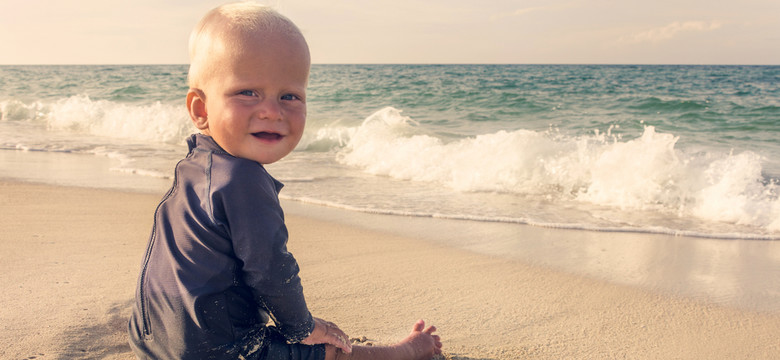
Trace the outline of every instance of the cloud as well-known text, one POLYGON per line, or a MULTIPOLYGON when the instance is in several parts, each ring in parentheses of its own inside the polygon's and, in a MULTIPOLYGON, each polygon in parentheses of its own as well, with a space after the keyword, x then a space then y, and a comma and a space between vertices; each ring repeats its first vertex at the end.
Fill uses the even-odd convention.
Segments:
POLYGON ((531 7, 527 8, 518 9, 514 11, 491 15, 491 20, 498 20, 511 17, 516 17, 525 15, 529 13, 550 9, 550 7, 531 7))
POLYGON ((543 11, 558 11, 565 10, 579 6, 579 1, 572 1, 559 4, 555 4, 544 6, 529 7, 517 9, 513 11, 493 15, 490 19, 495 20, 511 17, 517 17, 526 15, 531 13, 543 11))
POLYGON ((527 14, 532 12, 549 9, 552 9, 552 7, 528 7, 530 8, 525 8, 516 10, 508 15, 509 16, 519 16, 527 14))
POLYGON ((679 34, 689 32, 707 32, 716 30, 722 27, 723 24, 717 21, 712 21, 708 23, 703 21, 688 21, 684 22, 674 22, 662 27, 656 28, 626 36, 620 38, 620 42, 635 43, 659 43, 677 37, 679 34))

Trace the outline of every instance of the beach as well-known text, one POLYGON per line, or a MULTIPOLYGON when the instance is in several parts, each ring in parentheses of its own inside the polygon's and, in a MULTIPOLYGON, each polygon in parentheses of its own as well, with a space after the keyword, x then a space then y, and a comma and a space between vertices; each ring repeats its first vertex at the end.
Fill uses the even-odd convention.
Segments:
MULTIPOLYGON (((307 206, 300 204, 286 217, 290 234, 289 248, 299 261, 306 297, 313 315, 335 322, 351 336, 384 345, 404 337, 418 318, 438 326, 447 359, 774 359, 780 354, 780 313, 747 309, 606 281, 506 257, 488 255, 417 238, 305 215, 307 206)), ((36 184, 7 180, 0 182, 0 263, 3 269, 0 284, 4 289, 0 311, 0 359, 133 359, 125 334, 133 299, 136 279, 155 208, 162 194, 36 184)), ((564 237, 583 232, 560 232, 564 237)))

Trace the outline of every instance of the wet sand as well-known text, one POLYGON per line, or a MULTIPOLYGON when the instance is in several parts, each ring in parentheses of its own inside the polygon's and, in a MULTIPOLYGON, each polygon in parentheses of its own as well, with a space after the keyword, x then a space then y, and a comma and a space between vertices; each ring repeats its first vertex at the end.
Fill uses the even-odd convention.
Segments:
MULTIPOLYGON (((490 255, 394 232, 351 225, 306 214, 306 206, 298 205, 287 217, 291 238, 288 246, 300 262, 306 295, 313 315, 333 321, 353 337, 364 336, 374 343, 389 343, 406 335, 412 323, 420 317, 437 326, 445 344, 446 357, 454 359, 620 359, 774 359, 780 352, 780 313, 730 306, 700 298, 689 298, 572 273, 518 258, 490 255)), ((72 358, 133 359, 126 342, 125 329, 132 302, 137 273, 150 229, 153 211, 161 195, 32 184, 9 181, 0 182, 0 263, 3 269, 0 285, 4 288, 0 310, 0 359, 53 359, 72 358)), ((561 243, 573 242, 566 233, 560 232, 561 243)))

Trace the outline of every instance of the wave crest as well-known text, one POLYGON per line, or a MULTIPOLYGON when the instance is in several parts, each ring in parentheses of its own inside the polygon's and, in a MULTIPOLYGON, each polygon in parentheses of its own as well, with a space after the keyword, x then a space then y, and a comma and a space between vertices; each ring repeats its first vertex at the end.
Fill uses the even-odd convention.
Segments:
POLYGON ((690 154, 675 148, 679 138, 671 134, 657 132, 653 126, 646 126, 640 138, 624 140, 608 131, 581 136, 565 136, 552 131, 540 132, 526 130, 502 131, 446 142, 438 137, 423 133, 416 122, 391 106, 369 116, 351 135, 348 142, 337 154, 341 163, 362 169, 371 174, 412 181, 435 182, 460 191, 513 193, 582 202, 619 209, 659 211, 677 216, 759 227, 771 231, 780 231, 780 204, 777 179, 768 179, 762 176, 761 157, 749 151, 738 154, 720 154, 709 152, 690 154))
POLYGON ((35 102, 28 104, 14 100, 3 102, 0 107, 2 121, 42 123, 51 130, 63 130, 101 136, 134 140, 146 142, 157 142, 179 144, 191 133, 195 131, 182 107, 157 102, 150 104, 131 104, 102 100, 92 100, 88 95, 76 95, 50 103, 35 102))

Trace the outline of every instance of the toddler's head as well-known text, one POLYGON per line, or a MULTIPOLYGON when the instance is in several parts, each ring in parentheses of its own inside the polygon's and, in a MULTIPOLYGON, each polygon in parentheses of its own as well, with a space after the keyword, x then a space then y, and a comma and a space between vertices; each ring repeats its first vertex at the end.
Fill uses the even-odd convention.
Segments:
POLYGON ((190 37, 190 67, 188 79, 190 89, 187 98, 187 105, 192 121, 201 132, 212 137, 218 145, 232 155, 265 164, 277 161, 293 150, 302 136, 306 115, 306 90, 310 65, 310 57, 307 44, 299 29, 288 19, 270 8, 250 2, 242 2, 221 6, 207 13, 196 26, 190 37))

